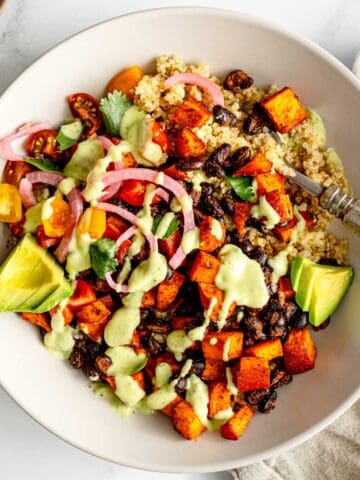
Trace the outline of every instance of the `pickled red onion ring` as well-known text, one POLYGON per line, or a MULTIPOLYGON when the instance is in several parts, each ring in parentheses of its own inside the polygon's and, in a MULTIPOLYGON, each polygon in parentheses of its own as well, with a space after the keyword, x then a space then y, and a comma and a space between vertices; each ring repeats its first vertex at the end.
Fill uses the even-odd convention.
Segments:
POLYGON ((176 74, 168 78, 165 82, 165 87, 170 88, 177 83, 184 83, 193 85, 197 86, 202 89, 207 91, 211 97, 214 105, 224 106, 224 99, 223 95, 219 86, 209 79, 198 74, 194 73, 186 72, 188 73, 182 73, 176 74))
POLYGON ((104 149, 108 151, 109 151, 112 146, 114 146, 114 144, 111 140, 104 136, 98 136, 97 138, 101 144, 104 149))
POLYGON ((6 159, 12 161, 23 161, 23 156, 15 153, 12 147, 12 142, 16 139, 31 135, 41 130, 51 128, 51 124, 48 122, 42 122, 33 125, 29 124, 24 125, 18 128, 16 132, 1 139, 0 142, 0 152, 4 157, 6 159))
POLYGON ((19 185, 19 191, 21 198, 23 204, 25 208, 29 208, 35 205, 36 201, 35 197, 33 193, 32 183, 27 179, 26 178, 22 178, 19 185))
POLYGON ((49 172, 41 171, 35 171, 27 174, 26 175, 26 179, 32 183, 32 184, 37 183, 41 183, 48 184, 53 186, 57 186, 65 177, 62 175, 58 173, 49 172))

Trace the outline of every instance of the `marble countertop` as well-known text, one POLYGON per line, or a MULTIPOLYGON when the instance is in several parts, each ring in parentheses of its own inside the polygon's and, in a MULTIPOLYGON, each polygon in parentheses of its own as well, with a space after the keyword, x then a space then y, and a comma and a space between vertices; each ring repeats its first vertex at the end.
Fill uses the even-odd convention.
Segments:
MULTIPOLYGON (((9 0, 0 17, 0 94, 26 67, 47 50, 69 36, 89 26, 109 18, 134 11, 157 7, 180 6, 206 6, 227 8, 261 16, 286 28, 309 38, 325 48, 350 67, 360 44, 360 2, 356 0, 322 0, 302 2, 255 0, 244 2, 237 0, 224 0, 220 3, 216 0, 104 0, 100 2, 96 0, 9 0)), ((63 478, 75 478, 79 480, 131 480, 168 479, 170 475, 136 471, 105 462, 80 451, 58 439, 41 427, 19 408, 0 388, 0 478, 19 480, 59 480, 63 478)), ((230 479, 230 473, 223 472, 215 474, 171 475, 176 480, 193 480, 230 479)))

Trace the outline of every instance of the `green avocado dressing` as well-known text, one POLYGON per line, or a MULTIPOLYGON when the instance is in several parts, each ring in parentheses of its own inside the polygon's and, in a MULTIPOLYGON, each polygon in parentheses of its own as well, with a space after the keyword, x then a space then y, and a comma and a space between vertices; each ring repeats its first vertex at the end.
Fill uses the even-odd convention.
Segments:
POLYGON ((209 400, 208 387, 199 377, 193 374, 188 378, 189 387, 186 393, 186 400, 192 405, 202 424, 205 426, 208 424, 208 406, 209 400))
POLYGON ((193 228, 195 229, 190 230, 184 234, 181 243, 182 250, 183 250, 185 254, 189 253, 193 250, 199 248, 200 244, 200 231, 198 227, 193 228))
POLYGON ((165 257, 161 254, 157 252, 152 252, 148 258, 140 263, 131 273, 128 283, 129 292, 136 292, 140 291, 145 292, 150 290, 161 282, 166 278, 167 270, 167 262, 165 257))
POLYGON ((168 349, 174 354, 176 360, 181 361, 182 357, 182 353, 194 343, 187 335, 185 331, 181 330, 173 330, 167 337, 166 341, 168 349))
POLYGON ((210 228, 211 233, 216 239, 220 241, 223 237, 223 231, 221 223, 216 219, 214 218, 212 218, 210 228))
POLYGON ((224 292, 224 300, 219 314, 218 327, 220 331, 225 324, 230 306, 234 302, 238 305, 247 306, 253 308, 261 308, 269 301, 269 294, 265 282, 264 275, 258 262, 245 255, 239 247, 231 244, 227 244, 220 250, 219 255, 221 264, 215 279, 215 285, 224 292))
POLYGON ((89 253, 90 245, 96 241, 96 239, 94 239, 87 233, 81 235, 77 235, 77 229, 75 229, 73 233, 72 238, 69 245, 69 252, 67 257, 66 266, 66 271, 68 272, 70 279, 75 279, 78 273, 88 269, 91 267, 91 263, 89 253))
POLYGON ((143 292, 138 292, 132 293, 122 298, 123 306, 116 311, 105 327, 104 338, 107 344, 112 347, 130 344, 134 330, 140 323, 140 307, 142 300, 143 292))
POLYGON ((252 207, 251 212, 250 211, 251 216, 255 218, 259 218, 266 217, 264 224, 267 228, 272 229, 281 220, 279 215, 266 199, 265 196, 259 196, 259 204, 252 207))
POLYGON ((156 230, 155 235, 156 238, 161 239, 164 237, 171 223, 175 217, 175 214, 172 212, 167 212, 163 217, 160 222, 156 230))
POLYGON ((44 344, 47 350, 52 354, 63 359, 67 359, 71 352, 75 343, 74 336, 75 330, 69 326, 65 326, 63 312, 63 310, 67 303, 67 299, 59 303, 54 313, 51 314, 51 331, 44 336, 44 344))
POLYGON ((110 404, 113 410, 119 415, 124 418, 128 418, 134 413, 134 409, 123 403, 116 395, 110 386, 99 383, 95 383, 90 386, 95 394, 106 399, 110 404))

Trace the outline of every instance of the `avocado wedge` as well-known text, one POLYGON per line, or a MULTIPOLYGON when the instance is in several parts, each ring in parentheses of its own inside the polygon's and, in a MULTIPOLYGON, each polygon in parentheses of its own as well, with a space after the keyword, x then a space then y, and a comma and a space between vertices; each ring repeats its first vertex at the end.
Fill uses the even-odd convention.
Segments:
POLYGON ((61 285, 39 305, 32 309, 32 312, 39 313, 46 312, 53 308, 57 305, 62 301, 68 298, 72 295, 73 291, 73 287, 72 287, 71 283, 64 279, 61 285))
POLYGON ((293 288, 296 293, 295 299, 297 303, 303 311, 309 312, 309 322, 315 326, 319 326, 336 310, 352 283, 354 272, 351 266, 342 267, 327 265, 321 265, 299 256, 293 263, 291 273, 291 280, 293 288))

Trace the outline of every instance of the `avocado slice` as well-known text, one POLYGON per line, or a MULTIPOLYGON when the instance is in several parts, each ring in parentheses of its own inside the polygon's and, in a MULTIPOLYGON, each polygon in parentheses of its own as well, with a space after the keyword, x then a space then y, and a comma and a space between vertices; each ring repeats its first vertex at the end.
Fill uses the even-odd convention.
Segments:
POLYGON ((297 256, 299 257, 296 257, 292 264, 290 276, 291 278, 291 283, 294 290, 297 291, 301 274, 303 267, 312 263, 311 261, 302 256, 297 256))
POLYGON ((104 151, 102 146, 97 138, 93 136, 79 143, 75 152, 65 167, 63 172, 66 176, 74 178, 85 182, 88 174, 93 167, 97 160, 104 157, 104 151))
POLYGON ((71 283, 64 279, 61 285, 50 295, 37 306, 32 309, 32 312, 39 313, 46 312, 58 305, 62 301, 68 298, 72 295, 73 291, 73 287, 72 287, 71 283))
POLYGON ((309 309, 309 322, 316 327, 320 325, 335 311, 351 285, 354 274, 352 267, 331 267, 332 271, 324 272, 318 275, 313 287, 309 309))
POLYGON ((37 306, 64 282, 64 274, 63 270, 46 250, 41 248, 30 234, 26 234, 13 250, 0 267, 0 311, 32 311, 32 308, 37 306))

